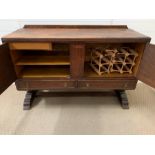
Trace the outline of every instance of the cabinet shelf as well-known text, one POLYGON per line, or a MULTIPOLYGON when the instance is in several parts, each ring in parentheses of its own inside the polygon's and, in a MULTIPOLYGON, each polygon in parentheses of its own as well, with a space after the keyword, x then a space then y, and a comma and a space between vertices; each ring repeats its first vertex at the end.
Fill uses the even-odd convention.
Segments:
POLYGON ((70 65, 70 63, 69 56, 58 56, 60 57, 54 56, 22 56, 16 63, 17 66, 26 65, 70 65))
POLYGON ((63 67, 65 66, 61 67, 60 66, 58 67, 51 67, 47 66, 45 67, 39 66, 41 67, 35 66, 37 67, 33 66, 34 67, 30 66, 32 67, 24 67, 24 68, 21 73, 20 76, 22 78, 46 78, 59 77, 57 78, 61 77, 59 78, 63 77, 66 78, 64 77, 69 77, 70 73, 70 71, 69 67, 63 67))

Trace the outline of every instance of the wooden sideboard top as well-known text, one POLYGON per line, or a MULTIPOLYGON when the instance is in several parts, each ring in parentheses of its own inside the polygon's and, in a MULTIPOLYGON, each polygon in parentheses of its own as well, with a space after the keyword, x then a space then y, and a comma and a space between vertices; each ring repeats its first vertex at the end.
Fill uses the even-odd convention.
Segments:
POLYGON ((145 42, 150 41, 151 38, 128 28, 126 25, 25 25, 24 27, 14 32, 3 37, 2 36, 2 41, 4 42, 8 42, 23 41, 21 42, 28 41, 34 42, 37 41, 88 41, 93 42, 95 41, 104 42, 145 42))

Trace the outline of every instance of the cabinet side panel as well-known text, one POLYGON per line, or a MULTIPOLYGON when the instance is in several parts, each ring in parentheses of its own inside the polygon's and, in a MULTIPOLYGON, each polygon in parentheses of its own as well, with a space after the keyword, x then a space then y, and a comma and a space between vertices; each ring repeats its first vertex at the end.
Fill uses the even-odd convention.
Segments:
POLYGON ((149 85, 150 86, 155 88, 155 45, 149 44, 147 44, 147 45, 142 58, 139 69, 137 76, 138 79, 143 82, 149 85))
POLYGON ((4 44, 0 46, 0 94, 12 84, 16 79, 16 75, 14 70, 12 61, 10 56, 9 49, 7 44, 4 44))

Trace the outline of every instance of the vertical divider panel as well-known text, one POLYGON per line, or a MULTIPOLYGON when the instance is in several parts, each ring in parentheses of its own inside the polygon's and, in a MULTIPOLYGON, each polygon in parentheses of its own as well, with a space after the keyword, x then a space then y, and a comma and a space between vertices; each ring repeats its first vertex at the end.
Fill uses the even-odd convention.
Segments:
POLYGON ((74 44, 70 44, 70 60, 71 64, 70 68, 71 74, 71 78, 76 78, 74 79, 78 78, 83 77, 84 73, 84 68, 85 52, 85 44, 79 43, 80 44, 76 43, 72 43, 74 44))

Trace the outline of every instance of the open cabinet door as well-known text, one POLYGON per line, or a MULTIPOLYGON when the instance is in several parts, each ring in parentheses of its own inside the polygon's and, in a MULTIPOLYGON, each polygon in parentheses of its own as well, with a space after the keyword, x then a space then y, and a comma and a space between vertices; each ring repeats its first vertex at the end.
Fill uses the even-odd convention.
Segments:
POLYGON ((142 58, 139 69, 137 76, 138 80, 139 80, 149 85, 150 86, 155 88, 155 45, 149 44, 147 44, 147 45, 142 58))
POLYGON ((9 51, 9 48, 7 44, 2 44, 4 45, 0 45, 0 94, 5 90, 16 80, 16 76, 13 65, 9 51))

